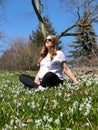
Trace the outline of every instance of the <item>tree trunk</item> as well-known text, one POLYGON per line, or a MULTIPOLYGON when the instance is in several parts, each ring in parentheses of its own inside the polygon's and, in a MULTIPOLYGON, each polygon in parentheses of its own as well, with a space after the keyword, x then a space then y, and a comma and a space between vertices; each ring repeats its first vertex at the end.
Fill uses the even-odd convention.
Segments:
MULTIPOLYGON (((40 27, 43 34, 44 38, 46 38, 47 32, 45 25, 45 24, 42 17, 41 17, 42 19, 42 21, 38 18, 40 27)), ((40 5, 41 7, 41 3, 40 0, 36 0, 36 7, 40 16, 41 16, 41 12, 40 5)), ((38 17, 38 15, 36 16, 38 17)))

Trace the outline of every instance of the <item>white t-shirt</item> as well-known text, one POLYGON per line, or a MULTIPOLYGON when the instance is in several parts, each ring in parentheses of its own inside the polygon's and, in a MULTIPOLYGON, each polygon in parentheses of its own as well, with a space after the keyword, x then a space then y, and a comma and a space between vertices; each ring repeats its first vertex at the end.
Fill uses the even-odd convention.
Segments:
POLYGON ((40 63, 40 68, 38 76, 39 76, 40 80, 42 79, 44 75, 48 72, 52 72, 56 74, 61 80, 63 80, 62 69, 61 62, 66 61, 66 59, 64 53, 60 50, 58 50, 57 53, 57 55, 53 57, 53 60, 50 59, 50 57, 45 57, 40 63))

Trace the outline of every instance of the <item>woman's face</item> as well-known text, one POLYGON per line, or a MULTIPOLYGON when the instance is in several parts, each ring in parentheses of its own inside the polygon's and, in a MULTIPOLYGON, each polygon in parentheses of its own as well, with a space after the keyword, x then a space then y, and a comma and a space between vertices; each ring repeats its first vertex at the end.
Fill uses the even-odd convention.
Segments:
POLYGON ((47 36, 47 38, 45 42, 45 48, 46 46, 49 50, 53 45, 53 38, 51 36, 47 36))

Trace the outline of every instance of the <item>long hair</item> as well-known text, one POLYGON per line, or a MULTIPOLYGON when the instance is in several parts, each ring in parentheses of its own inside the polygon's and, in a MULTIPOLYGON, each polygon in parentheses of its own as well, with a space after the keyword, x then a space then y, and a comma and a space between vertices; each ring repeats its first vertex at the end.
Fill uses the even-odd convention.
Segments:
MULTIPOLYGON (((50 54, 50 59, 53 60, 53 58, 57 53, 56 54, 57 50, 57 42, 58 44, 57 39, 56 37, 52 35, 47 35, 50 36, 51 36, 52 40, 52 46, 50 54)), ((43 58, 48 54, 48 50, 45 45, 46 40, 45 40, 41 51, 40 54, 39 60, 38 61, 37 66, 40 66, 40 63, 43 58)))

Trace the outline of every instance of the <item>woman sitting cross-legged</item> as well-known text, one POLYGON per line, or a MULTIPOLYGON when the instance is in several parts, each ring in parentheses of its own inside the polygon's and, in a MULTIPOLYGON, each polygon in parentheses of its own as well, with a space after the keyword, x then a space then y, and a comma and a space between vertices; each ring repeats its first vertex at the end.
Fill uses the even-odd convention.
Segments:
POLYGON ((40 57, 38 61, 38 65, 40 68, 36 76, 31 76, 23 74, 19 76, 20 81, 26 86, 24 87, 32 88, 36 88, 36 91, 44 90, 47 87, 53 87, 59 85, 60 83, 63 84, 63 72, 76 84, 78 84, 78 82, 76 78, 73 74, 69 67, 68 67, 66 63, 66 59, 64 53, 60 50, 57 49, 57 43, 58 45, 56 37, 52 35, 48 35, 43 45, 43 47, 40 53, 40 57))

